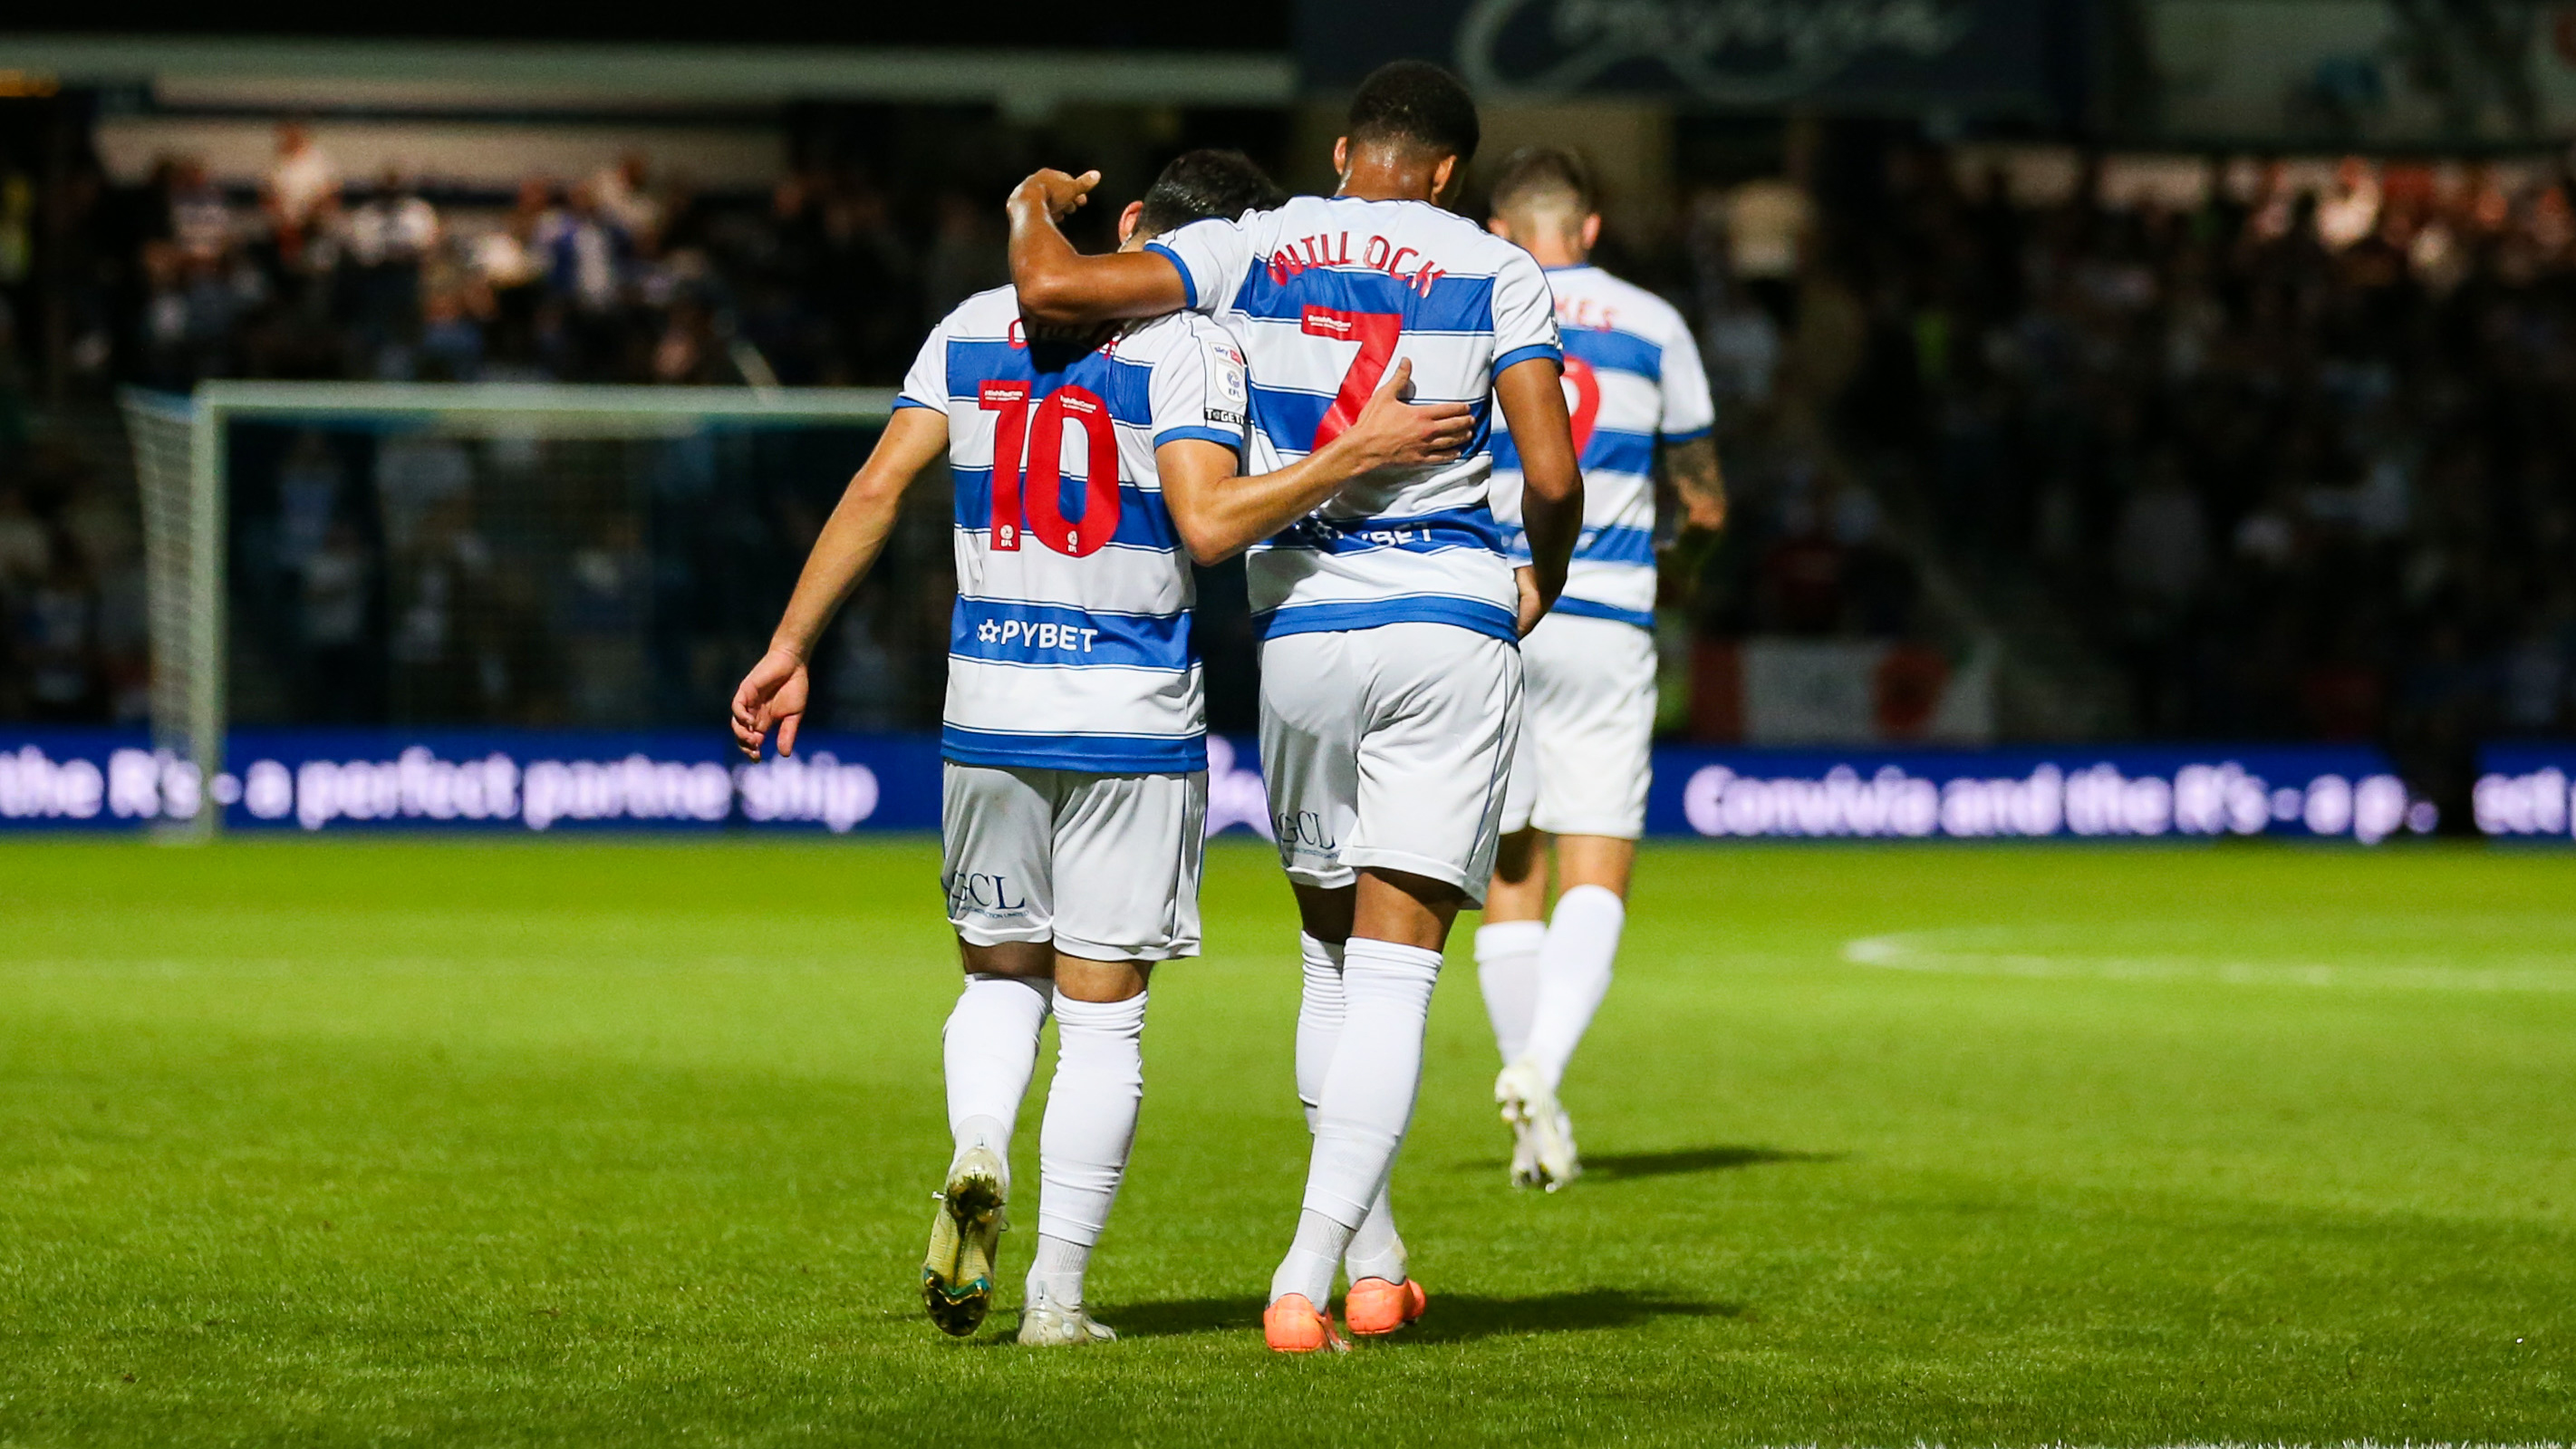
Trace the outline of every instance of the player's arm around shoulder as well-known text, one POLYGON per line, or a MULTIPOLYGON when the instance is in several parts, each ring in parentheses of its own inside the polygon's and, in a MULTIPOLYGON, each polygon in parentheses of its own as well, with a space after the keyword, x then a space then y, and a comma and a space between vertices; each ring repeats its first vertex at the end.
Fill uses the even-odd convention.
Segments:
POLYGON ((921 471, 948 451, 948 416, 934 406, 899 406, 864 465, 853 477, 819 535, 767 651, 743 679, 732 701, 730 725, 744 754, 757 760, 765 737, 775 728, 779 753, 791 754, 809 695, 808 658, 825 627, 879 555, 892 530, 905 492, 921 471))
MULTIPOLYGON (((1473 410, 1463 403, 1411 404, 1411 361, 1399 358, 1352 426, 1316 452, 1273 473, 1239 477, 1236 451, 1196 437, 1179 439, 1156 448, 1157 467, 1167 507, 1194 559, 1204 566, 1219 563, 1313 511, 1354 479, 1379 470, 1439 466, 1456 460, 1474 436, 1473 410)), ((1210 417, 1218 415, 1220 398, 1212 401, 1210 417)))
POLYGON ((1008 199, 1010 268, 1021 309, 1033 323, 1050 326, 1076 326, 1159 316, 1192 306, 1192 290, 1179 262, 1170 255, 1138 250, 1088 256, 1075 250, 1060 230, 1060 220, 1086 203, 1100 179, 1097 170, 1075 176, 1044 168, 1023 180, 1008 199))

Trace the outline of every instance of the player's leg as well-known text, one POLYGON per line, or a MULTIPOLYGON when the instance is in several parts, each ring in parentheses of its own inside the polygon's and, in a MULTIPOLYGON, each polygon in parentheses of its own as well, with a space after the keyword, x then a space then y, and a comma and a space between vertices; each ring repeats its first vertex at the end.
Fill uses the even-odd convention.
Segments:
POLYGON ((1626 915, 1625 903, 1636 850, 1635 839, 1590 834, 1565 834, 1554 838, 1560 893, 1548 923, 1539 958, 1539 986, 1530 1034, 1520 1060, 1534 1066, 1553 1093, 1608 990, 1626 915))
POLYGON ((1090 1260, 1123 1179, 1132 1146, 1143 1092, 1141 1047, 1151 962, 1105 961, 1060 954, 1055 958, 1055 998, 1059 1053, 1041 1126, 1038 1237, 1027 1282, 1019 1339, 1023 1344, 1066 1345, 1113 1339, 1115 1334, 1088 1314, 1083 1287, 1090 1260))
MULTIPOLYGON (((1526 695, 1523 724, 1507 785, 1494 874, 1487 891, 1483 919, 1474 941, 1480 988, 1504 1066, 1516 1060, 1524 1049, 1538 991, 1538 952, 1544 935, 1547 877, 1544 843, 1530 821, 1539 787, 1539 767, 1526 695)), ((1525 680, 1525 686, 1535 693, 1535 680, 1525 680)))
POLYGON ((989 1311, 1007 1199, 1009 1148, 1019 1106, 1033 1075, 1041 1031, 1053 1002, 1052 889, 1049 842, 1054 772, 1001 769, 943 764, 943 883, 965 970, 964 987, 943 1029, 943 1062, 953 1149, 923 1266, 922 1292, 933 1321, 952 1335, 972 1333, 989 1311))
MULTIPOLYGON (((1299 1100, 1312 1136, 1320 1113, 1322 1090, 1346 1015, 1342 978, 1345 954, 1358 888, 1296 887, 1301 916, 1302 987, 1295 1043, 1295 1071, 1299 1100)), ((1423 1293, 1409 1278, 1407 1254, 1393 1215, 1390 1188, 1382 1188, 1345 1252, 1343 1262, 1352 1290, 1347 1309, 1353 1331, 1371 1335, 1392 1331, 1420 1316, 1423 1293)))
MULTIPOLYGON (((1296 897, 1300 915, 1301 992, 1296 1041, 1297 1091, 1312 1133, 1319 1119, 1323 1088, 1346 1016, 1342 975, 1357 893, 1355 875, 1338 858, 1356 808, 1356 748, 1359 693, 1344 635, 1321 633, 1280 637, 1263 645, 1260 731, 1263 769, 1282 866, 1296 897)), ((1341 1346, 1327 1313, 1331 1268, 1328 1261, 1324 1283, 1300 1304, 1277 1304, 1264 1316, 1271 1346, 1303 1350, 1341 1346)))
POLYGON ((1023 1343, 1059 1346, 1114 1338, 1085 1308, 1084 1279, 1128 1166, 1143 1092, 1142 1039, 1153 963, 1197 953, 1200 935, 1197 899, 1205 835, 1206 775, 1095 776, 1074 788, 1062 803, 1055 830, 1055 1002, 1060 1050, 1041 1130, 1039 1227, 1020 1338, 1023 1343))
POLYGON ((1296 1240, 1273 1279, 1273 1309, 1297 1299, 1317 1303, 1385 1187, 1418 1094, 1425 1022, 1446 936, 1458 910, 1480 896, 1490 874, 1507 757, 1517 724, 1518 663, 1508 645, 1457 629, 1399 625, 1342 636, 1350 678, 1364 682, 1355 817, 1340 859, 1360 869, 1341 975, 1345 1018, 1318 1096, 1314 1151, 1296 1240))
POLYGON ((1527 1042, 1497 1082, 1497 1101, 1532 1147, 1538 1181, 1553 1190, 1580 1172, 1571 1123, 1557 1097, 1566 1068, 1606 994, 1624 924, 1626 899, 1649 778, 1655 663, 1650 636, 1630 624, 1580 617, 1551 618, 1524 643, 1531 680, 1526 721, 1538 766, 1532 825, 1553 836, 1558 896, 1538 951, 1536 994, 1527 1042))

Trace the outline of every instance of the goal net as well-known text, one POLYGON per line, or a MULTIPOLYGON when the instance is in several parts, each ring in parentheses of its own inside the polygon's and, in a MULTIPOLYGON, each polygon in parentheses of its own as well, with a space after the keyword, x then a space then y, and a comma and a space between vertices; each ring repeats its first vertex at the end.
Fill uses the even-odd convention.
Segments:
MULTIPOLYGON (((892 410, 888 390, 209 382, 187 397, 133 391, 123 399, 145 521, 152 665, 151 728, 166 787, 165 830, 211 835, 242 788, 223 768, 227 732, 246 726, 525 727, 634 730, 717 719, 738 672, 760 652, 807 547, 892 410)), ((933 642, 917 647, 914 613, 947 581, 946 498, 924 486, 878 573, 837 632, 850 642, 820 674, 841 673, 856 699, 844 722, 877 729, 912 724, 905 674, 925 646, 944 656, 944 611, 933 642)))

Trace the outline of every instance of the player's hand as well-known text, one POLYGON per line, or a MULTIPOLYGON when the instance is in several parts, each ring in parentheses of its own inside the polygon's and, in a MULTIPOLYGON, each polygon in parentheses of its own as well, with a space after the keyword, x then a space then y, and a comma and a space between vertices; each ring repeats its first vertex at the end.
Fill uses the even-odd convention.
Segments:
POLYGON ((1415 467, 1455 461, 1472 439, 1476 425, 1471 410, 1465 403, 1410 404, 1412 366, 1409 359, 1398 359, 1361 413, 1341 439, 1362 472, 1385 467, 1415 467))
POLYGON ((1520 637, 1527 637, 1549 610, 1549 601, 1539 588, 1535 568, 1524 565, 1516 568, 1514 574, 1518 596, 1518 633, 1520 637))
POLYGON ((760 659, 739 685, 731 705, 731 726, 738 744, 748 758, 758 760, 765 737, 773 727, 777 730, 777 751, 782 756, 792 755, 801 719, 808 705, 810 675, 805 660, 785 650, 773 648, 760 659))
POLYGON ((1041 201, 1051 219, 1059 222, 1086 203, 1092 190, 1100 183, 1101 175, 1096 169, 1075 176, 1050 168, 1042 168, 1023 180, 1017 194, 1041 201))

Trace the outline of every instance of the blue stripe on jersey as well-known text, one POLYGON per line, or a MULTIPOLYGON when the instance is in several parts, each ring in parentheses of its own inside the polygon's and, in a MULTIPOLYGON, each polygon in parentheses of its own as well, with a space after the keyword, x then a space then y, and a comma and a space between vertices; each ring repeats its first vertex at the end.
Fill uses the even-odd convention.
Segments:
POLYGON ((1434 281, 1428 298, 1412 283, 1383 272, 1312 268, 1292 274, 1284 284, 1273 280, 1267 265, 1258 257, 1233 301, 1234 308, 1254 318, 1300 323, 1308 306, 1352 312, 1401 315, 1405 333, 1493 333, 1493 279, 1443 275, 1434 281))
POLYGON ((1057 769, 1096 774, 1176 773, 1208 768, 1204 733, 1181 736, 1116 736, 1005 732, 972 729, 950 724, 941 729, 941 758, 966 765, 1057 769))
POLYGON ((1652 530, 1641 527, 1618 525, 1586 531, 1579 540, 1572 558, 1591 562, 1651 566, 1654 561, 1652 530))
POLYGON ((894 404, 894 412, 909 408, 920 408, 944 411, 934 403, 918 400, 907 395, 899 395, 894 404))
MULTIPOLYGON (((1651 567, 1655 563, 1651 530, 1633 526, 1617 525, 1588 530, 1581 534, 1570 558, 1577 561, 1651 567)), ((1504 531, 1503 550, 1518 562, 1528 562, 1532 557, 1525 530, 1513 528, 1504 531)))
POLYGON ((1479 508, 1409 516, 1377 516, 1343 519, 1309 515, 1266 541, 1269 547, 1309 550, 1340 555, 1392 548, 1415 553, 1433 553, 1465 547, 1496 553, 1502 552, 1501 528, 1486 507, 1479 508))
POLYGON ((1565 352, 1597 368, 1631 373, 1661 385, 1663 348, 1635 334, 1612 330, 1579 327, 1562 330, 1561 340, 1565 352))
POLYGON ((1166 616, 1096 612, 1059 604, 959 597, 952 613, 951 657, 995 663, 1074 667, 1112 667, 1185 672, 1198 658, 1188 611, 1166 616))
POLYGON ((1559 348, 1545 344, 1534 344, 1515 349, 1496 358, 1492 367, 1492 373, 1497 379, 1503 373, 1521 362, 1541 358, 1553 360, 1562 368, 1563 354, 1559 348))
POLYGON ((1244 441, 1240 433, 1199 426, 1181 426, 1167 429, 1153 436, 1153 446, 1157 448, 1174 441, 1187 439, 1210 442, 1227 448, 1239 454, 1243 451, 1244 441))
MULTIPOLYGON (((1178 535, 1161 494, 1144 490, 1132 483, 1119 483, 1120 511, 1110 544, 1169 551, 1178 547, 1178 535)), ((953 469, 954 521, 958 528, 974 532, 986 532, 992 527, 992 469, 953 469)), ((1059 512, 1069 523, 1084 523, 1087 486, 1081 478, 1067 474, 1058 481, 1059 512)), ((1032 536, 1024 540, 1024 547, 1045 547, 1032 536)))
POLYGON ((1560 597, 1551 612, 1559 615, 1601 619, 1633 625, 1650 630, 1654 627, 1655 620, 1652 612, 1629 610, 1593 601, 1571 597, 1560 597))
POLYGON ((1512 611, 1488 602, 1452 596, 1416 594, 1370 600, 1325 602, 1285 606, 1253 617, 1255 625, 1265 639, 1312 632, 1347 632, 1401 623, 1431 623, 1456 626, 1517 644, 1517 620, 1512 611))
POLYGON ((1143 247, 1146 252, 1159 254, 1172 265, 1179 274, 1184 291, 1182 311, 1196 310, 1198 301, 1195 284, 1190 269, 1170 247, 1159 241, 1150 241, 1143 247))
POLYGON ((1663 440, 1668 446, 1686 443, 1709 437, 1714 433, 1714 424, 1679 432, 1667 432, 1662 435, 1663 440))
POLYGON ((1004 342, 951 339, 947 345, 947 372, 954 399, 972 402, 977 394, 953 392, 962 381, 970 385, 984 381, 1025 381, 1040 385, 1033 390, 1036 398, 1065 386, 1080 385, 1100 396, 1116 422, 1139 426, 1151 426, 1151 366, 1094 350, 1055 373, 1038 373, 1029 348, 1004 342))
MULTIPOLYGON (((1645 476, 1651 472, 1656 438, 1650 434, 1615 432, 1596 428, 1586 444, 1579 464, 1583 472, 1619 473, 1645 476)), ((1494 464, 1497 469, 1519 469, 1520 460, 1516 447, 1506 432, 1493 437, 1494 464)))

